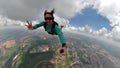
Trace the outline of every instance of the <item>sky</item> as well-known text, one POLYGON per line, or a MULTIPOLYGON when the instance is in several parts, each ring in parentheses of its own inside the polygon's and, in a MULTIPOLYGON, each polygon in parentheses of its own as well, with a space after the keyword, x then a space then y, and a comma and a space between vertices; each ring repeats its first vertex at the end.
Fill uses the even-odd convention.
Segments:
POLYGON ((83 14, 78 14, 69 20, 71 25, 77 27, 82 27, 87 25, 91 27, 96 30, 98 30, 102 28, 103 27, 104 27, 108 30, 111 31, 112 29, 112 28, 109 23, 110 23, 108 19, 106 17, 102 16, 99 14, 98 14, 96 10, 91 8, 87 8, 83 10, 82 13, 83 14))
POLYGON ((55 22, 56 20, 60 25, 64 25, 66 30, 71 30, 75 31, 82 32, 93 35, 98 36, 105 37, 113 40, 117 40, 120 41, 120 4, 120 0, 10 0, 12 1, 6 0, 0 0, 0 26, 13 25, 19 25, 25 27, 24 25, 25 25, 27 20, 32 21, 34 25, 35 24, 42 20, 43 20, 43 13, 46 9, 49 11, 54 8, 55 10, 55 15, 54 13, 55 18, 55 22))

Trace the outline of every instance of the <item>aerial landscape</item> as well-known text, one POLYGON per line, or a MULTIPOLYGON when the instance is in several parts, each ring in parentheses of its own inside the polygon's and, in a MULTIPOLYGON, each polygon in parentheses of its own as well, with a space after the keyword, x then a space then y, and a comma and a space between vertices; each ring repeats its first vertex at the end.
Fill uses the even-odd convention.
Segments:
POLYGON ((120 68, 120 4, 120 0, 9 0, 11 1, 5 0, 0 0, 0 68, 120 68))
MULTIPOLYGON (((15 68, 39 68, 43 66, 43 68, 46 66, 52 68, 53 68, 57 65, 59 66, 60 62, 59 64, 57 64, 59 58, 55 58, 57 57, 61 57, 56 54, 56 53, 60 46, 60 42, 59 44, 58 39, 56 36, 52 37, 40 29, 38 30, 42 31, 41 33, 34 31, 30 32, 30 31, 25 29, 25 28, 16 27, 12 28, 8 27, 10 28, 3 28, 0 33, 0 39, 1 44, 0 51, 0 67, 5 68, 10 68, 8 67, 15 68), (13 34, 9 34, 9 31, 11 32, 13 34), (53 41, 53 39, 56 39, 56 41, 53 41), (37 32, 34 34, 32 33, 37 32), (8 31, 6 30, 10 30, 8 31)), ((119 67, 120 59, 120 55, 116 53, 120 51, 119 48, 115 45, 109 44, 109 43, 98 39, 91 36, 91 37, 80 34, 68 32, 64 34, 65 35, 68 41, 67 43, 69 51, 68 60, 69 66, 73 68, 80 68, 78 67, 87 68, 102 68, 100 67, 107 68, 117 68, 119 67), (111 48, 115 48, 115 50, 111 50, 111 48)))

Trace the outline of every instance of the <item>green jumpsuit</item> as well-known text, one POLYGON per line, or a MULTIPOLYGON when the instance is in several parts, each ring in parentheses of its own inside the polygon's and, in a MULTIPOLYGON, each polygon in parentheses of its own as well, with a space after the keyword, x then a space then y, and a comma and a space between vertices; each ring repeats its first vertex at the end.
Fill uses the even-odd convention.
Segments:
MULTIPOLYGON (((55 26, 54 31, 56 32, 60 40, 61 44, 67 43, 66 42, 65 38, 60 28, 56 25, 55 26)), ((33 29, 37 29, 39 27, 44 26, 44 23, 46 22, 43 21, 41 22, 40 23, 35 25, 34 27, 33 25, 33 29)), ((47 32, 51 32, 51 30, 52 26, 46 25, 46 30, 47 32)))

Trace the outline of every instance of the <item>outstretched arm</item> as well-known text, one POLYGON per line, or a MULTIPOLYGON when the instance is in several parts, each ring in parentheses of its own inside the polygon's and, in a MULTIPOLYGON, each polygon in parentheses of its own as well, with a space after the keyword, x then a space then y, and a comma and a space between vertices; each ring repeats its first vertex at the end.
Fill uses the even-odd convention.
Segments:
POLYGON ((28 27, 27 28, 31 30, 36 29, 39 27, 43 26, 45 22, 40 22, 40 23, 33 26, 32 27, 32 22, 27 21, 27 25, 24 25, 28 27))
POLYGON ((43 26, 45 22, 44 21, 40 22, 40 23, 33 26, 33 29, 37 29, 39 27, 43 26))
POLYGON ((55 26, 55 30, 58 35, 59 38, 62 45, 63 46, 67 45, 66 44, 66 41, 64 36, 60 28, 56 25, 55 26))

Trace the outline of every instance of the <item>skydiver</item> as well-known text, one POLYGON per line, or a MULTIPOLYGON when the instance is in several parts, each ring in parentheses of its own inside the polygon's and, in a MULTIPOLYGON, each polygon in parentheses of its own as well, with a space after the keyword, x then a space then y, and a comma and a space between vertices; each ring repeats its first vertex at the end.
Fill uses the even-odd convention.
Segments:
POLYGON ((64 36, 62 32, 62 30, 63 26, 60 27, 62 28, 59 28, 58 23, 54 21, 54 15, 53 17, 54 12, 54 8, 53 10, 50 11, 52 12, 47 12, 45 9, 44 16, 44 21, 41 21, 40 23, 33 26, 32 23, 32 22, 27 21, 27 25, 24 26, 28 26, 26 27, 30 30, 33 30, 38 28, 42 26, 44 27, 45 31, 49 32, 47 33, 53 35, 58 35, 60 41, 62 45, 62 47, 59 52, 62 53, 64 53, 66 48, 67 48, 66 43, 65 37, 64 36))

